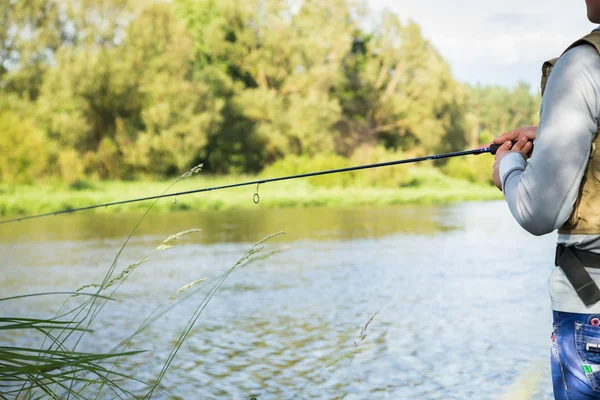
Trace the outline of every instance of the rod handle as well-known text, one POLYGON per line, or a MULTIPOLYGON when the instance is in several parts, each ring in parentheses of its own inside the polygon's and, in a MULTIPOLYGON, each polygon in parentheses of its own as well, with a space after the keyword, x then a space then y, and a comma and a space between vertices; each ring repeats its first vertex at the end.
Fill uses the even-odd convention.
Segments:
MULTIPOLYGON (((494 156, 501 145, 499 145, 492 143, 489 148, 490 148, 490 153, 494 156)), ((513 141, 512 143, 513 145, 517 143, 517 141, 513 141)))
POLYGON ((493 155, 495 155, 500 146, 501 145, 499 145, 492 143, 490 146, 490 153, 493 155))

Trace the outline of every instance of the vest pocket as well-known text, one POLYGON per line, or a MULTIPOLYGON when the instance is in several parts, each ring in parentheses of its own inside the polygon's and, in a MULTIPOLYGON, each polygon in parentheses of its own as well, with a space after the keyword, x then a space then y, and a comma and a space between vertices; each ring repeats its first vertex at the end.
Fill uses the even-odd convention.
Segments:
POLYGON ((581 367, 589 382, 592 390, 600 392, 600 326, 595 326, 588 324, 583 324, 575 322, 575 342, 578 355, 581 363, 581 367))

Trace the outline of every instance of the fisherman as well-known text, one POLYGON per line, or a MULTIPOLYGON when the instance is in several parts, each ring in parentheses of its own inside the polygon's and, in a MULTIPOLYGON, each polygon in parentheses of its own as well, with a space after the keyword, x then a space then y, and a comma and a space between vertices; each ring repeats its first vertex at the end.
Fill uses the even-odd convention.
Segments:
MULTIPOLYGON (((544 63, 542 81, 542 101, 539 126, 515 129, 493 140, 499 146, 493 170, 494 183, 503 193, 512 215, 524 229, 535 235, 543 235, 558 229, 556 268, 549 277, 549 289, 553 314, 551 365, 555 399, 600 399, 600 281, 600 134, 600 27, 573 44, 558 58, 544 63)), ((586 0, 588 19, 600 25, 600 0, 586 0)))

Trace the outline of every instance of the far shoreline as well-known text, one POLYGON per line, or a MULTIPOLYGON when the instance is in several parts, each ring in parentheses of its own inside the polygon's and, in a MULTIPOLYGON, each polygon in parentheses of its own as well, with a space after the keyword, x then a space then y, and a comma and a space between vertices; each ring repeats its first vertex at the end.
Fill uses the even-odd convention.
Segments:
MULTIPOLYGON (((502 200, 502 193, 492 186, 454 179, 448 179, 440 182, 425 182, 417 186, 400 187, 396 188, 351 186, 347 187, 329 187, 313 186, 307 181, 271 183, 260 185, 258 189, 260 200, 257 205, 252 201, 257 187, 252 186, 160 199, 153 207, 153 212, 166 212, 196 210, 217 210, 263 208, 356 207, 367 206, 420 205, 439 205, 471 201, 502 200)), ((58 184, 20 184, 14 185, 0 184, 0 215, 3 219, 76 208, 97 204, 161 194, 173 182, 117 181, 101 181, 74 185, 58 184)), ((211 187, 254 178, 237 176, 233 177, 211 178, 199 177, 179 182, 168 193, 190 190, 205 187, 211 187)), ((152 200, 85 211, 105 213, 126 212, 145 212, 152 204, 152 200)))

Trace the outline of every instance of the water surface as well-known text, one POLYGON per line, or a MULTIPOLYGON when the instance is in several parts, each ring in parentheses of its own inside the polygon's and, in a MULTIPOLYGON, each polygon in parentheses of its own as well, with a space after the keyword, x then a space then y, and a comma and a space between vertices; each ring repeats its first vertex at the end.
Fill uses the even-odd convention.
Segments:
MULTIPOLYGON (((549 377, 550 314, 546 280, 553 267, 554 234, 535 239, 517 226, 502 201, 445 206, 336 209, 281 209, 150 214, 132 238, 118 262, 118 271, 143 258, 169 235, 195 227, 203 231, 180 240, 174 248, 151 254, 150 261, 139 267, 117 291, 119 301, 108 304, 94 323, 96 332, 83 342, 81 350, 106 350, 132 333, 153 309, 187 283, 207 276, 206 285, 190 289, 191 297, 177 305, 138 338, 134 347, 150 351, 135 358, 129 368, 140 380, 155 377, 184 326, 213 283, 257 241, 277 230, 287 233, 271 240, 264 251, 279 250, 276 254, 237 270, 231 275, 203 313, 165 378, 162 388, 174 398, 296 399, 301 398, 336 398, 348 390, 347 399, 493 399, 505 397, 517 380, 529 375, 542 377, 533 399, 552 399, 549 377), (327 364, 355 348, 362 327, 377 312, 354 360, 345 359, 328 368, 327 364)), ((60 290, 70 291, 88 283, 99 283, 140 215, 81 213, 0 226, 0 296, 60 290)), ((61 296, 2 302, 2 315, 48 316, 55 312, 64 300, 61 296)), ((32 345, 34 338, 3 336, 0 343, 32 345)), ((169 398, 160 392, 154 398, 169 398)))

